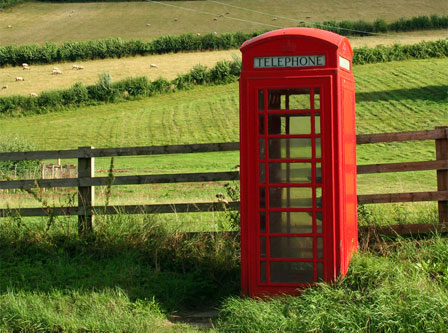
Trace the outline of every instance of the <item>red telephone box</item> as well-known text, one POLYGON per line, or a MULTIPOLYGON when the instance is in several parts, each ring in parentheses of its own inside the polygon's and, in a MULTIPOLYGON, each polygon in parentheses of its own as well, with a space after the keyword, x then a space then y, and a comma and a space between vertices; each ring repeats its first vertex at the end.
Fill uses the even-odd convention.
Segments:
POLYGON ((307 28, 288 28, 265 33, 242 44, 242 68, 240 80, 240 152, 241 174, 241 267, 242 293, 252 296, 292 293, 317 281, 331 281, 340 274, 345 274, 352 254, 357 248, 356 144, 355 123, 355 86, 352 71, 352 48, 345 37, 323 30, 307 28))

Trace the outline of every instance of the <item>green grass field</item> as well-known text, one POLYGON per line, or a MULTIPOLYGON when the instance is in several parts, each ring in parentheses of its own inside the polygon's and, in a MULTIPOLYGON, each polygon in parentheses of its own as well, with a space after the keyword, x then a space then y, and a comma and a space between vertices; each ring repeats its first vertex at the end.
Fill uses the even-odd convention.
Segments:
POLYGON ((178 1, 167 4, 187 8, 193 11, 163 6, 152 2, 82 3, 68 3, 64 4, 33 2, 25 3, 2 12, 0 18, 0 45, 39 43, 50 41, 62 42, 69 40, 75 41, 114 37, 129 39, 137 38, 147 40, 163 35, 190 32, 195 33, 249 31, 297 25, 300 20, 311 22, 321 22, 328 20, 362 19, 370 22, 380 18, 390 21, 405 17, 421 15, 444 14, 448 13, 448 3, 443 0, 420 1, 416 0, 409 1, 403 0, 392 1, 386 0, 371 2, 360 0, 350 2, 325 0, 318 3, 289 0, 270 1, 266 0, 227 0, 220 3, 211 1, 178 1), (230 6, 245 7, 251 11, 244 10, 230 6), (279 17, 275 22, 272 15, 279 17), (271 14, 263 15, 254 11, 271 14), (212 14, 199 13, 194 11, 200 11, 212 14), (244 21, 230 20, 236 18, 244 21), (225 13, 224 17, 218 16, 225 13), (13 28, 7 28, 9 24, 13 28), (284 19, 279 16, 290 18, 284 19), (250 23, 258 22, 263 24, 250 23))

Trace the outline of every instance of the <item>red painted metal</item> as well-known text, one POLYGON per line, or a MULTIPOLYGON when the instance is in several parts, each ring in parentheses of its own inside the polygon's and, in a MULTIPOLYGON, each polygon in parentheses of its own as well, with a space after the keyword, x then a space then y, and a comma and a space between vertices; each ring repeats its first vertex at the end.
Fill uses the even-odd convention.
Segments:
POLYGON ((346 273, 352 253, 357 250, 356 177, 355 86, 351 68, 352 50, 346 38, 330 32, 312 28, 289 28, 269 32, 245 42, 242 46, 242 70, 240 80, 241 243, 241 283, 242 293, 253 297, 286 293, 294 294, 318 280, 333 281, 338 275, 346 273))

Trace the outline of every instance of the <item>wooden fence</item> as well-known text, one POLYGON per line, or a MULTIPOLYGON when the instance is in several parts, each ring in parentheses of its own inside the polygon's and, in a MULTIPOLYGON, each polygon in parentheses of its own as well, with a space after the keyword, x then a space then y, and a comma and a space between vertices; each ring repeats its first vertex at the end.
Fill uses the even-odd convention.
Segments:
MULTIPOLYGON (((92 231, 92 221, 95 214, 116 214, 117 212, 131 214, 196 212, 227 209, 232 210, 239 210, 239 202, 230 202, 226 207, 221 203, 217 202, 147 205, 95 206, 94 186, 150 184, 239 180, 239 172, 223 172, 122 176, 113 177, 113 181, 108 177, 94 177, 94 157, 103 157, 194 153, 233 151, 239 150, 239 142, 225 143, 138 147, 124 148, 111 148, 95 149, 91 147, 81 147, 71 150, 0 153, 0 161, 37 160, 68 158, 78 158, 78 178, 65 179, 13 180, 0 181, 0 189, 16 189, 78 187, 78 206, 72 207, 55 207, 10 209, 0 209, 0 218, 13 214, 19 214, 24 217, 54 215, 77 215, 80 235, 87 234, 92 231)), ((435 140, 436 160, 399 163, 359 165, 357 169, 358 174, 430 170, 437 170, 437 191, 429 192, 396 193, 382 194, 358 195, 358 204, 430 201, 438 201, 439 222, 432 224, 418 224, 381 227, 376 230, 381 233, 422 233, 436 230, 440 232, 448 231, 448 127, 438 127, 434 130, 357 135, 357 144, 366 144, 418 140, 435 140)))

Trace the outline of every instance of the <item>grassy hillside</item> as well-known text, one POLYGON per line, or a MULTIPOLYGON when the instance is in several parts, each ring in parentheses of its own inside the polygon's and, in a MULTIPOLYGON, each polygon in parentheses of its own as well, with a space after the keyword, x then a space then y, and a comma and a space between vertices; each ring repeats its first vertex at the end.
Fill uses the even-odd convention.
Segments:
POLYGON ((9 88, 0 90, 0 97, 14 95, 28 95, 32 92, 37 93, 47 90, 68 88, 77 82, 81 82, 87 85, 96 83, 100 74, 106 72, 110 73, 114 81, 118 81, 126 78, 138 76, 146 76, 151 80, 155 80, 160 77, 166 78, 170 80, 175 78, 178 74, 190 71, 195 65, 200 64, 209 67, 213 67, 218 61, 225 60, 232 60, 232 54, 240 55, 239 50, 228 50, 226 51, 221 51, 193 53, 181 53, 162 55, 141 56, 118 59, 110 59, 86 61, 35 66, 31 66, 31 70, 26 71, 19 67, 8 67, 0 68, 0 86, 7 85, 9 88), (64 73, 61 75, 52 75, 52 71, 54 67, 58 68, 64 73), (82 70, 75 70, 71 68, 73 64, 81 65, 85 68, 82 70), (14 81, 17 76, 23 77, 25 81, 14 81), (151 68, 150 64, 156 64, 157 68, 151 68))
MULTIPOLYGON (((234 83, 229 85, 205 87, 124 103, 81 108, 59 113, 46 114, 19 118, 1 118, 0 133, 3 138, 18 136, 34 143, 38 149, 65 149, 88 145, 107 147, 238 141, 238 84, 234 83)), ((433 59, 358 66, 354 68, 357 87, 357 133, 388 132, 427 129, 442 125, 448 125, 447 93, 445 73, 448 69, 448 65, 445 59, 433 59)), ((130 158, 116 159, 114 168, 122 170, 120 174, 209 171, 230 170, 238 163, 238 152, 218 154, 204 154, 197 156, 171 156, 152 158, 130 158)), ((208 201, 213 200, 216 193, 224 191, 220 184, 214 184, 204 187, 199 184, 176 189, 168 186, 162 186, 143 188, 117 187, 112 203, 138 203, 187 201, 191 199, 208 201)), ((434 172, 409 172, 397 174, 363 175, 358 177, 358 188, 360 193, 367 193, 435 190, 434 172)), ((434 159, 434 142, 425 142, 364 145, 358 148, 358 164, 434 159)), ((97 169, 104 172, 109 168, 110 159, 97 159, 97 169)), ((434 214, 430 204, 423 214, 429 215, 434 214)), ((422 217, 416 216, 415 221, 422 217)))
POLYGON ((168 4, 191 9, 187 10, 163 6, 155 3, 145 2, 89 3, 72 3, 64 4, 33 2, 25 3, 2 12, 0 18, 0 45, 21 44, 49 41, 86 40, 110 37, 121 37, 125 39, 137 38, 147 40, 163 35, 189 32, 196 33, 244 31, 252 31, 266 28, 283 27, 296 25, 297 21, 281 18, 280 16, 312 22, 322 22, 326 20, 362 19, 371 22, 380 17, 389 21, 411 16, 448 13, 448 3, 443 0, 420 1, 416 0, 409 1, 403 0, 392 1, 382 0, 373 2, 364 0, 350 1, 333 1, 329 0, 319 1, 318 5, 314 2, 298 2, 294 0, 280 0, 275 2, 267 0, 227 0, 221 2, 227 5, 243 7, 253 11, 248 11, 209 1, 176 1, 168 4), (274 22, 272 16, 263 15, 255 11, 277 15, 278 19, 274 22), (235 17, 243 21, 233 20, 224 17, 235 17), (254 24, 250 22, 259 22, 267 25, 254 24), (228 13, 222 17, 217 15, 228 13))

